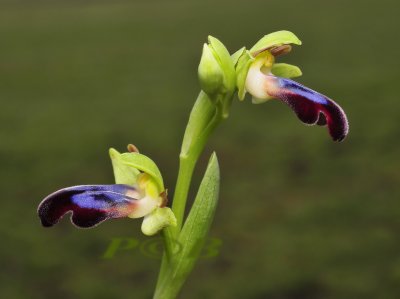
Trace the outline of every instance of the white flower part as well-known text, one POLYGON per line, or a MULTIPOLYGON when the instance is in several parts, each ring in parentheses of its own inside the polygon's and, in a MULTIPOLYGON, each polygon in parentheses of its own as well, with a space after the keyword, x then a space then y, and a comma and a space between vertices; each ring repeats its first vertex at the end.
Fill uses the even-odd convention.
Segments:
POLYGON ((137 205, 135 209, 132 213, 127 216, 130 218, 140 218, 145 216, 151 213, 156 209, 161 206, 162 202, 162 200, 159 196, 159 198, 154 198, 149 196, 145 196, 137 201, 137 205))
POLYGON ((133 212, 127 216, 130 218, 140 218, 145 216, 149 214, 159 207, 163 204, 163 200, 159 193, 155 183, 150 179, 148 175, 143 174, 139 177, 138 182, 135 186, 136 191, 130 191, 125 195, 133 198, 137 198, 136 207, 133 212))
POLYGON ((264 102, 273 98, 268 94, 269 81, 268 83, 268 74, 272 74, 270 72, 274 59, 272 55, 267 51, 264 52, 259 54, 251 65, 247 74, 245 85, 246 91, 250 93, 253 97, 252 102, 256 104, 264 102))

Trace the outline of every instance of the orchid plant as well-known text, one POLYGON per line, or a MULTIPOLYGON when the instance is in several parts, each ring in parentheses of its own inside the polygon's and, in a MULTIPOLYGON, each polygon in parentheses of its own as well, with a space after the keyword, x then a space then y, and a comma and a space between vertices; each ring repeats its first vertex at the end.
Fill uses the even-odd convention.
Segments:
POLYGON ((191 112, 184 136, 179 159, 179 171, 172 206, 168 208, 167 190, 164 186, 162 175, 157 166, 150 158, 140 153, 135 146, 129 144, 127 153, 120 153, 114 149, 109 150, 115 178, 115 184, 105 185, 84 185, 65 188, 50 194, 39 205, 38 214, 44 227, 54 226, 67 212, 72 212, 71 220, 77 227, 91 228, 108 219, 125 217, 134 218, 143 218, 142 232, 149 237, 161 232, 164 242, 164 254, 154 295, 154 299, 172 299, 177 297, 183 285, 198 259, 213 220, 218 200, 220 177, 217 155, 213 153, 193 204, 186 219, 184 213, 192 177, 197 162, 210 136, 218 125, 228 117, 231 104, 236 94, 241 101, 245 99, 246 93, 251 94, 254 105, 277 99, 288 105, 302 122, 309 125, 327 126, 329 134, 334 141, 342 141, 348 133, 348 123, 346 115, 340 106, 327 97, 290 79, 302 74, 297 66, 274 62, 278 57, 291 51, 293 45, 301 45, 301 41, 290 31, 278 31, 265 36, 249 49, 243 48, 230 55, 225 46, 217 39, 210 36, 203 49, 198 71, 201 90, 191 112))

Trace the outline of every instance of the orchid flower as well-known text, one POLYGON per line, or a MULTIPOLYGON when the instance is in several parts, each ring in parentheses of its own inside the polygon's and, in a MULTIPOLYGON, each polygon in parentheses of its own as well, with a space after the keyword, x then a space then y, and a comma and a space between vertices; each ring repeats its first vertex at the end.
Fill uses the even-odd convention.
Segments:
POLYGON ((147 235, 153 235, 163 228, 169 225, 176 225, 176 218, 170 209, 166 207, 167 199, 161 175, 155 163, 147 157, 135 151, 122 154, 113 149, 109 149, 113 166, 116 184, 110 185, 83 185, 64 188, 49 195, 41 202, 38 208, 38 213, 43 226, 48 227, 55 225, 67 212, 72 212, 71 222, 78 227, 85 228, 93 227, 108 219, 127 217, 132 218, 139 218, 144 217, 142 228, 143 233, 147 235))
POLYGON ((295 113, 302 122, 309 125, 316 124, 322 126, 327 125, 330 135, 334 141, 340 141, 344 139, 348 133, 349 128, 347 118, 342 108, 336 103, 328 97, 287 78, 299 77, 302 73, 297 66, 281 63, 275 63, 275 58, 291 51, 291 44, 301 45, 301 41, 292 33, 288 31, 278 31, 265 36, 249 50, 242 49, 235 53, 232 58, 236 64, 238 93, 240 100, 244 99, 246 92, 249 92, 252 96, 252 102, 255 104, 263 103, 272 99, 277 99, 287 104, 295 113))

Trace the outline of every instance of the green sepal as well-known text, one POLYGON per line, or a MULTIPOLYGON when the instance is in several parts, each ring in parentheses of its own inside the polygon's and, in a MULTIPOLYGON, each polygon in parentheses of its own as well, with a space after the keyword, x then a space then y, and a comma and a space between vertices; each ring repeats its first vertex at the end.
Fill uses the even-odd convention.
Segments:
POLYGON ((245 99, 244 98, 246 93, 245 85, 248 72, 249 69, 251 64, 254 60, 252 56, 249 51, 245 51, 240 57, 236 66, 236 83, 238 90, 238 96, 241 101, 245 99))
POLYGON ((159 188, 160 192, 165 190, 162 177, 160 172, 156 164, 148 157, 144 155, 139 153, 130 152, 128 153, 124 153, 120 155, 121 162, 125 165, 139 170, 151 176, 157 184, 159 188))
POLYGON ((246 49, 247 48, 243 47, 237 51, 233 54, 231 55, 231 59, 235 67, 236 67, 237 64, 240 57, 245 53, 246 49))
POLYGON ((286 44, 290 44, 301 45, 302 43, 298 37, 293 33, 289 31, 283 30, 271 33, 267 35, 266 35, 262 38, 250 49, 250 53, 252 53, 252 55, 255 55, 262 51, 266 49, 274 46, 278 46, 286 44))
POLYGON ((175 216, 171 209, 167 207, 163 208, 158 208, 148 215, 144 217, 141 228, 142 231, 145 235, 150 236, 154 235, 164 228, 170 226, 177 226, 177 221, 175 216))
POLYGON ((137 176, 141 173, 140 172, 139 170, 124 163, 121 158, 121 154, 116 150, 114 148, 110 148, 109 153, 112 163, 115 180, 116 184, 122 184, 131 185, 135 184, 137 180, 137 176))
POLYGON ((280 77, 289 78, 293 78, 298 77, 302 75, 302 72, 299 67, 298 67, 294 65, 283 63, 276 63, 272 66, 271 73, 274 75, 280 77))

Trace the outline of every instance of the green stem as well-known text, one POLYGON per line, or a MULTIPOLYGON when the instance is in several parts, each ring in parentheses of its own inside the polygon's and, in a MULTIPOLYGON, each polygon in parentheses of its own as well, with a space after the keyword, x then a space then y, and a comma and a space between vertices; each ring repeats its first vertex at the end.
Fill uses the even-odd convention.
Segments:
POLYGON ((199 157, 203 150, 207 142, 209 137, 222 119, 221 114, 221 108, 219 104, 215 105, 204 92, 200 92, 200 93, 190 115, 189 121, 185 133, 181 150, 178 176, 172 205, 172 209, 177 219, 177 226, 171 229, 173 237, 177 238, 182 227, 187 198, 194 169, 199 157))
POLYGON ((173 236, 177 237, 182 227, 187 199, 189 191, 193 173, 199 157, 204 149, 209 137, 221 121, 220 109, 217 107, 211 120, 204 130, 196 140, 196 142, 188 153, 180 155, 180 163, 178 175, 176 188, 174 197, 172 209, 177 219, 177 225, 174 229, 173 236))
MULTIPOLYGON (((159 299, 160 294, 164 291, 168 282, 166 278, 171 272, 173 267, 170 256, 173 256, 174 247, 174 243, 178 238, 179 233, 182 227, 183 223, 185 208, 192 177, 197 161, 205 146, 210 135, 218 125, 222 119, 221 114, 221 109, 220 105, 215 106, 204 92, 200 92, 195 104, 190 115, 189 121, 187 125, 181 150, 178 176, 173 201, 172 209, 177 219, 177 227, 168 227, 163 230, 163 237, 166 251, 163 257, 157 283, 154 299, 159 299)), ((164 299, 174 299, 174 295, 170 298, 161 298, 164 299)))
POLYGON ((180 156, 179 170, 173 203, 172 209, 176 217, 177 221, 177 226, 173 228, 173 236, 178 236, 182 226, 186 203, 186 199, 188 194, 193 173, 196 163, 195 159, 190 156, 180 156))
POLYGON ((172 257, 174 253, 174 249, 175 243, 174 238, 170 229, 163 229, 162 234, 163 232, 163 239, 166 257, 169 260, 167 261, 171 260, 172 257))

